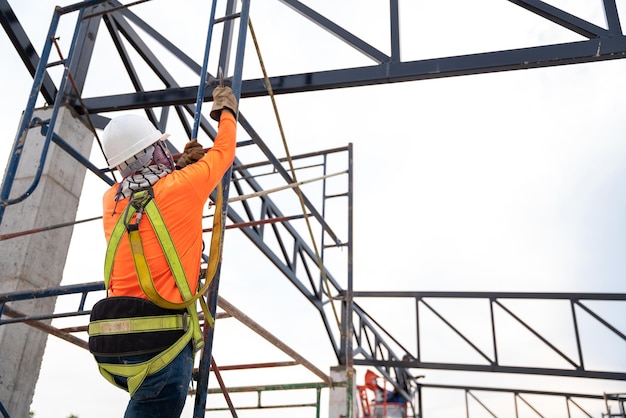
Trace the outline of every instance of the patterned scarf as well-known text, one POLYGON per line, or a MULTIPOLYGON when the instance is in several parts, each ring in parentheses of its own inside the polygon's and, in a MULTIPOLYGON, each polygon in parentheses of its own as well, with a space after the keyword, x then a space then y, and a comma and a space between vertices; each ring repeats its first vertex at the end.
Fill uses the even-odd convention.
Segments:
POLYGON ((133 174, 125 177, 119 185, 115 198, 116 201, 122 200, 128 197, 135 191, 147 188, 153 185, 161 178, 172 172, 172 170, 161 164, 155 164, 139 169, 133 174))
POLYGON ((118 187, 115 197, 116 203, 130 196, 134 190, 135 191, 147 188, 154 185, 159 179, 171 173, 174 169, 175 165, 171 155, 165 144, 160 141, 140 152, 130 159, 121 164, 118 168, 123 177, 118 187))

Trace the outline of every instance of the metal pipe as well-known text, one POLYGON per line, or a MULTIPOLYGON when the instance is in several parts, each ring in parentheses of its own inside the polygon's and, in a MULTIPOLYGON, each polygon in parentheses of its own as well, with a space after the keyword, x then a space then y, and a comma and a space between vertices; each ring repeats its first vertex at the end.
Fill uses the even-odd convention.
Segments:
POLYGON ((81 284, 70 285, 22 291, 3 293, 0 294, 0 304, 3 304, 7 302, 21 300, 25 300, 71 294, 96 291, 104 290, 104 284, 103 280, 98 282, 92 282, 81 284))
MULTIPOLYGON (((0 320, 0 325, 4 325, 16 323, 27 323, 31 321, 38 321, 54 319, 61 318, 68 318, 72 317, 90 315, 91 309, 86 311, 80 311, 72 312, 57 314, 46 314, 27 316, 23 316, 15 317, 11 319, 6 319, 0 320)), ((8 306, 5 308, 10 309, 8 306)))
POLYGON ((215 19, 215 15, 217 4, 217 0, 214 0, 211 8, 210 17, 207 33, 202 69, 200 74, 201 78, 198 87, 194 117, 194 124, 192 129, 191 138, 193 139, 197 138, 201 117, 201 111, 204 98, 204 94, 206 83, 206 79, 208 72, 208 64, 210 47, 215 19))
MULTIPOLYGON (((247 222, 241 222, 225 226, 225 229, 231 229, 238 228, 238 229, 256 226, 269 224, 280 223, 292 220, 303 219, 305 215, 295 215, 291 216, 286 216, 273 218, 247 222)), ((204 232, 210 232, 214 229, 212 227, 201 230, 204 232)))
POLYGON ((0 235, 0 241, 2 241, 10 239, 28 235, 36 233, 48 231, 65 227, 72 226, 82 223, 97 220, 103 218, 100 216, 82 220, 57 224, 44 227, 36 228, 31 229, 13 233, 4 234, 0 235))
MULTIPOLYGON (((69 154, 80 163, 106 182, 110 187, 116 182, 104 174, 105 170, 100 169, 79 153, 68 143, 62 138, 54 132, 52 134, 52 141, 69 154)), ((43 121, 38 118, 33 118, 33 126, 42 125, 42 134, 47 136, 49 125, 49 121, 43 121)))
POLYGON ((218 368, 222 371, 243 370, 251 369, 266 368, 293 366, 300 364, 295 361, 284 361, 280 362, 271 362, 250 364, 246 364, 226 366, 221 366, 218 368))
POLYGON ((221 376, 221 372, 217 366, 213 357, 211 357, 211 368, 215 374, 218 381, 218 383, 223 394, 233 418, 237 418, 237 414, 227 389, 221 376))
MULTIPOLYGON (((33 83, 25 111, 18 129, 9 161, 6 170, 6 174, 0 192, 0 225, 2 222, 5 208, 13 202, 9 199, 17 170, 22 155, 28 128, 30 120, 33 114, 37 99, 42 86, 47 63, 52 47, 52 40, 58 26, 60 15, 57 8, 53 15, 39 63, 33 77, 33 83)), ((40 166, 44 165, 40 161, 40 166)))
MULTIPOLYGON (((28 320, 24 322, 28 325, 69 342, 79 347, 88 350, 88 343, 85 341, 72 335, 67 334, 62 332, 57 328, 39 321, 32 320, 28 320)), ((26 317, 27 315, 21 312, 10 307, 5 305, 4 307, 3 314, 9 316, 13 318, 22 317, 26 317)))
POLYGON ((348 234, 347 287, 345 297, 346 313, 347 315, 345 327, 346 369, 348 381, 347 391, 348 407, 348 418, 355 418, 358 414, 353 412, 353 403, 352 396, 354 392, 353 388, 354 380, 354 374, 353 370, 354 366, 353 335, 354 330, 353 327, 354 305, 353 294, 353 148, 350 142, 348 156, 348 189, 348 234))
MULTIPOLYGON (((314 382, 310 383, 281 384, 243 386, 227 388, 230 393, 243 393, 248 392, 271 391, 306 389, 320 389, 330 387, 326 384, 321 382, 314 382)), ((208 390, 208 394, 219 394, 221 389, 213 388, 208 390)), ((334 385, 338 387, 342 385, 334 385)))

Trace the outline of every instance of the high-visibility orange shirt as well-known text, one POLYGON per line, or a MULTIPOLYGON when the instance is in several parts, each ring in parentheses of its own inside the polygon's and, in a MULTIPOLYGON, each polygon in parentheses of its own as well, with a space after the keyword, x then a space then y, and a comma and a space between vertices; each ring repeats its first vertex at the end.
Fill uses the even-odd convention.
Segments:
MULTIPOLYGON (((202 224, 203 208, 210 195, 234 160, 236 144, 236 120, 230 111, 223 111, 213 147, 197 162, 175 171, 158 180, 153 187, 155 202, 163 218, 179 256, 191 289, 194 295, 197 289, 202 249, 202 224)), ((181 296, 156 236, 145 215, 139 226, 144 251, 156 288, 162 296, 173 302, 182 302, 181 296)), ((125 235, 120 242, 114 261, 109 288, 109 297, 120 296, 131 296, 147 299, 139 284, 127 237, 125 235)), ((105 237, 108 242, 118 220, 129 202, 129 198, 121 200, 115 205, 116 184, 106 191, 103 198, 103 221, 105 237)))

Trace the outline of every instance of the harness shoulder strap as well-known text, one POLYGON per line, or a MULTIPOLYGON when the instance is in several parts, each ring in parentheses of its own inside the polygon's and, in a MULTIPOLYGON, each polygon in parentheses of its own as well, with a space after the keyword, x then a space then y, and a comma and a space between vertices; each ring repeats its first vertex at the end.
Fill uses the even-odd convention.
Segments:
POLYGON ((105 258, 105 266, 104 277, 106 286, 108 290, 115 257, 123 235, 127 232, 135 266, 140 284, 147 297, 157 305, 169 309, 183 309, 197 300, 200 295, 193 295, 190 288, 183 268, 169 232, 154 200, 151 189, 134 191, 125 210, 116 223, 108 243, 105 258), (139 230, 139 225, 144 213, 147 215, 162 249, 182 298, 183 302, 172 302, 163 297, 154 286, 149 267, 145 258, 139 230), (135 221, 132 220, 136 214, 135 221))
POLYGON ((159 307, 176 310, 187 309, 192 321, 194 330, 193 337, 195 349, 198 350, 204 343, 194 302, 204 294, 200 292, 193 295, 177 252, 163 219, 153 198, 152 188, 143 190, 134 191, 124 212, 117 222, 108 243, 105 259, 105 277, 106 289, 108 290, 113 267, 114 259, 123 235, 127 233, 140 286, 148 298, 159 307), (139 229, 139 224, 145 212, 160 244, 182 298, 183 302, 174 302, 165 298, 159 293, 154 284, 147 261, 145 257, 139 229))

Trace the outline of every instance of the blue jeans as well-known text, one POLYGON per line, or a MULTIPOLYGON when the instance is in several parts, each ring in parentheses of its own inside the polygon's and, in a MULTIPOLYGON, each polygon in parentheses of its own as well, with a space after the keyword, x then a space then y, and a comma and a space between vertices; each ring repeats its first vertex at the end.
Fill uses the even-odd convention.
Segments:
MULTIPOLYGON (((175 418, 181 415, 186 399, 193 369, 193 356, 192 345, 190 342, 173 361, 159 372, 147 377, 129 401, 124 418, 175 418)), ((149 360, 155 354, 144 354, 144 355, 104 357, 98 356, 97 361, 116 364, 135 364, 149 360)), ((127 389, 126 377, 114 376, 115 383, 127 389)))

